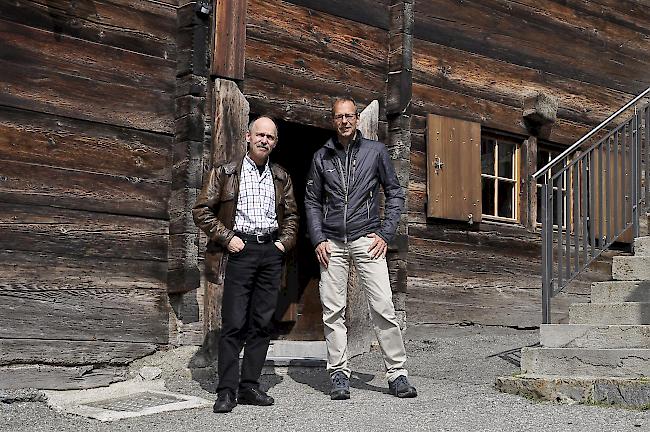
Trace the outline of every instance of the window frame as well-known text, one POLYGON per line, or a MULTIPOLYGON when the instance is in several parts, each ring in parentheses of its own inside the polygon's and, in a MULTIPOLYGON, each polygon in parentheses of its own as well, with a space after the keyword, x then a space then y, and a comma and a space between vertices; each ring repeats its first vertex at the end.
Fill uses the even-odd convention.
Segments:
POLYGON ((482 207, 483 218, 487 221, 503 222, 511 224, 516 224, 521 222, 521 198, 520 194, 521 182, 521 151, 524 140, 511 135, 492 131, 483 131, 481 135, 481 144, 486 140, 493 140, 495 143, 495 147, 493 164, 494 174, 484 174, 482 169, 483 155, 481 152, 481 169, 480 176, 482 184, 485 177, 494 180, 494 214, 486 213, 482 207), (512 209, 513 218, 498 216, 498 185, 500 181, 508 182, 513 184, 512 209), (513 178, 501 177, 499 175, 498 145, 499 141, 514 145, 514 150, 512 160, 512 170, 513 178))

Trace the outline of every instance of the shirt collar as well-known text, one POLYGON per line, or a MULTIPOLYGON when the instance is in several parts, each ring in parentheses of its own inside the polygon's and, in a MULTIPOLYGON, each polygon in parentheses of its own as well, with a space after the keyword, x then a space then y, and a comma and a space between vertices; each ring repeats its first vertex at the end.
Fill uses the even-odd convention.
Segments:
MULTIPOLYGON (((251 159, 248 152, 247 152, 245 157, 244 160, 246 163, 245 165, 249 171, 254 170, 258 170, 256 163, 251 159)), ((269 164, 269 160, 267 159, 264 170, 263 174, 266 174, 270 169, 269 164)))

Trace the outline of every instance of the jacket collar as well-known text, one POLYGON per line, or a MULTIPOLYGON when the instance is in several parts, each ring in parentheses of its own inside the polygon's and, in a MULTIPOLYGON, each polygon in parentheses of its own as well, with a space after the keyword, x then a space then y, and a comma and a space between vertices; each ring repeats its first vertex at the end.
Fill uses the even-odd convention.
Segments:
MULTIPOLYGON (((341 147, 343 147, 339 143, 336 135, 329 139, 326 143, 324 147, 333 151, 335 151, 341 147)), ((358 146, 363 138, 361 131, 357 129, 355 137, 351 143, 351 148, 358 146)))

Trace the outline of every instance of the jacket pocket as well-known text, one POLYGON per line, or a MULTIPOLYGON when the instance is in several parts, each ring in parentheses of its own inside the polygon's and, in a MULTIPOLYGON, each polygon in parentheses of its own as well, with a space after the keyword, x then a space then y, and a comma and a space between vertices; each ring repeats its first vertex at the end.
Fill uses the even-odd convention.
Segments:
POLYGON ((325 199, 324 212, 324 216, 323 220, 324 222, 327 218, 328 210, 328 206, 329 200, 327 195, 325 199))
POLYGON ((372 198, 372 190, 371 192, 370 190, 369 195, 366 201, 367 207, 367 219, 370 220, 370 202, 372 198))

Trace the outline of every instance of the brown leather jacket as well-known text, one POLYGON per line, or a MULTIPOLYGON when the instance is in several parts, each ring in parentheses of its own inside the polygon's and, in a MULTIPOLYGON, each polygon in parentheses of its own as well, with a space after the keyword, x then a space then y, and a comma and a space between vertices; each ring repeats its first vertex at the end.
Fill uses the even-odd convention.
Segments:
MULTIPOLYGON (((243 159, 219 165, 211 169, 192 211, 194 220, 197 226, 207 234, 209 240, 206 248, 205 263, 206 279, 216 283, 221 283, 222 274, 220 270, 225 264, 228 256, 227 246, 234 235, 233 229, 235 218, 235 211, 239 194, 239 181, 243 159)), ((270 163, 275 189, 275 196, 276 212, 279 229, 278 238, 287 252, 295 245, 299 218, 290 175, 277 164, 270 163)))

